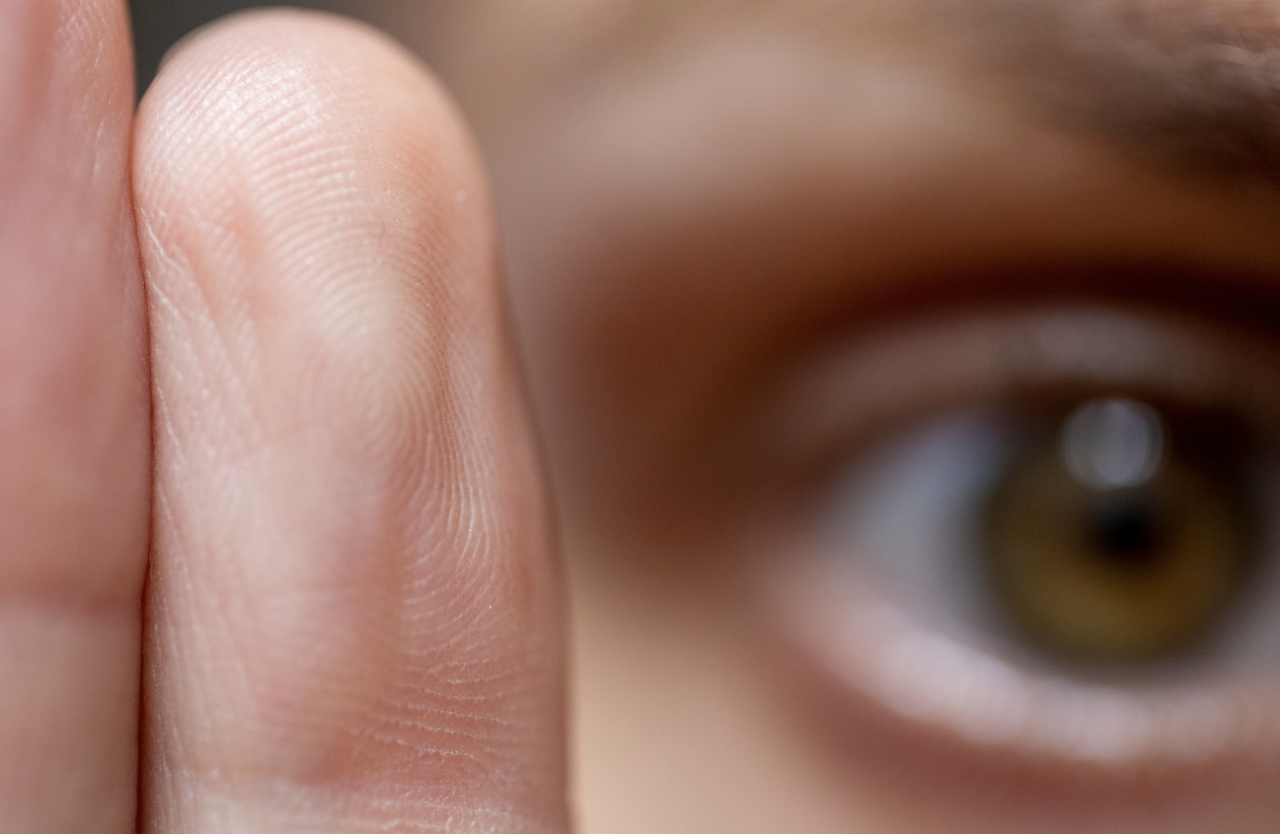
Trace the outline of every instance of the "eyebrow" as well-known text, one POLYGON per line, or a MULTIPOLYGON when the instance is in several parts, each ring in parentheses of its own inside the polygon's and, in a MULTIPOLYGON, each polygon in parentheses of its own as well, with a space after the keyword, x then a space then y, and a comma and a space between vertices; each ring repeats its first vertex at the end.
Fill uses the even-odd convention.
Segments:
POLYGON ((1234 180, 1260 179, 1280 185, 1280 3, 1245 0, 992 0, 968 5, 967 14, 983 18, 975 30, 984 42, 992 38, 997 67, 1050 119, 1115 137, 1132 150, 1185 171, 1234 180))

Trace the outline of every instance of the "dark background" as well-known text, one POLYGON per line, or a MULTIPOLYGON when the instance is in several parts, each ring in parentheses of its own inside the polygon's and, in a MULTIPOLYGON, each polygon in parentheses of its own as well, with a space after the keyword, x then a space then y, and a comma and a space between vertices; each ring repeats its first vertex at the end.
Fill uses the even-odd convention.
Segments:
POLYGON ((302 3, 258 2, 251 0, 130 0, 136 41, 139 92, 143 91, 149 83, 164 52, 171 44, 193 29, 232 11, 246 7, 292 5, 333 10, 339 4, 334 0, 316 0, 302 3))

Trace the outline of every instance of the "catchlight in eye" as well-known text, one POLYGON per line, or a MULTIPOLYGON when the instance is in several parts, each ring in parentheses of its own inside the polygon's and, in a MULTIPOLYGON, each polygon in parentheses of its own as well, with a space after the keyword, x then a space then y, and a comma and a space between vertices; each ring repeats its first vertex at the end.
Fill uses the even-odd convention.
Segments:
POLYGON ((1062 460, 1068 470, 1081 482, 1101 490, 1123 487, 1141 486, 1155 474, 1161 462, 1164 450, 1164 428, 1157 412, 1145 404, 1129 399, 1106 399, 1088 402, 1074 410, 1064 423, 1060 445, 1062 460))

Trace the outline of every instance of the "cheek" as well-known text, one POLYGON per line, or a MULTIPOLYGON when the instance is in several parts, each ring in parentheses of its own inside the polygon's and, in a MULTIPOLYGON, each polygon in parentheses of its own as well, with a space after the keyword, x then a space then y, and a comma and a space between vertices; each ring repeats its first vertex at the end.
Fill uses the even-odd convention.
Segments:
MULTIPOLYGON (((575 798, 582 831, 623 834, 735 832, 745 834, 803 831, 818 834, 894 830, 884 809, 837 759, 816 746, 788 695, 782 667, 774 663, 745 588, 719 573, 698 577, 654 568, 637 576, 636 556, 627 545, 608 541, 589 550, 570 550, 569 561, 573 600, 574 682, 575 798)), ((674 543, 663 553, 643 553, 645 563, 714 560, 714 556, 674 543)))

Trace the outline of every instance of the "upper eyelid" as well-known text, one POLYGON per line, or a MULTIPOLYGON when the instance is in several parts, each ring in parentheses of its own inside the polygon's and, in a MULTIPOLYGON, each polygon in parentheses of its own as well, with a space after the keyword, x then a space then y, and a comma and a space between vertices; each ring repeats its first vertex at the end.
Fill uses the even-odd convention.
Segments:
POLYGON ((765 405, 753 418, 750 435, 767 439, 776 464, 802 467, 829 459, 861 438, 873 437, 906 420, 961 403, 1002 398, 1018 387, 1072 384, 1128 390, 1142 388, 1193 401, 1226 402, 1254 414, 1259 421, 1280 420, 1280 346, 1260 335, 1242 334, 1215 322, 1201 320, 1186 312, 1127 307, 1078 300, 1070 302, 1042 302, 998 310, 955 310, 858 334, 817 353, 783 378, 764 398, 765 405))
MULTIPOLYGON (((700 412, 685 403, 694 427, 663 442, 680 443, 679 470, 665 463, 656 474, 666 484, 698 483, 701 491, 683 499, 695 503, 714 493, 734 511, 789 495, 783 502, 803 501, 810 490, 821 487, 828 468, 856 453, 860 445, 946 407, 1006 396, 1016 379, 992 366, 990 351, 1009 342, 1011 329, 1033 330, 1054 316, 1073 329, 1085 317, 1126 318, 1156 332, 1148 336, 1189 357, 1181 366, 1185 379, 1158 378, 1159 366, 1115 367, 1085 380, 1075 367, 1076 382, 1097 388, 1110 382, 1123 391, 1137 386, 1192 399, 1225 397, 1247 411, 1280 415, 1276 403, 1243 403, 1241 376, 1275 377, 1280 368, 1280 284, 1272 273, 1195 268, 1164 262, 1083 262, 1076 264, 1017 263, 966 274, 921 276, 890 293, 845 307, 824 310, 786 338, 764 343, 719 389, 704 385, 700 412), (1216 352, 1216 358, 1199 355, 1206 344, 1216 352), (967 354, 956 351, 956 344, 968 344, 967 354)), ((1023 368, 1021 382, 1043 388, 1051 383, 1045 366, 1023 368)), ((1259 390, 1280 392, 1280 383, 1267 383, 1259 390)))

